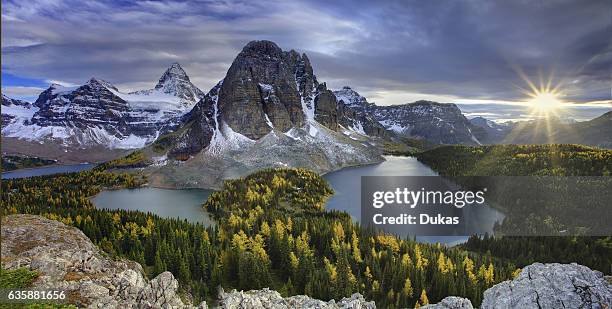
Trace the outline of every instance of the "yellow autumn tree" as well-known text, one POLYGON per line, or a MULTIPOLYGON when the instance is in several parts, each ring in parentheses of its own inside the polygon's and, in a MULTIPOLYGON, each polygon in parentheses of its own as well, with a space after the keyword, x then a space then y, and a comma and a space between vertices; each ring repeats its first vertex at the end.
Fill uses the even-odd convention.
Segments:
POLYGON ((429 304, 429 302, 425 289, 423 289, 421 293, 419 301, 421 305, 425 305, 429 304))
POLYGON ((402 292, 407 298, 411 298, 413 294, 413 289, 412 284, 410 278, 406 278, 402 291, 402 292))
POLYGON ((351 238, 352 249, 353 257, 357 263, 361 263, 362 261, 361 253, 360 251, 359 244, 359 240, 355 230, 353 230, 351 238))

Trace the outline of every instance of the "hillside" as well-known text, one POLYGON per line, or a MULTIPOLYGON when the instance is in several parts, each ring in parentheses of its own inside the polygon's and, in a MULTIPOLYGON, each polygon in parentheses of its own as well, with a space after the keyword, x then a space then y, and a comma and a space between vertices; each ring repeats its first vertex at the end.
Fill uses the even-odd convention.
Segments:
POLYGON ((477 305, 482 299, 482 291, 496 283, 511 278, 516 269, 515 264, 492 259, 484 255, 378 234, 357 225, 346 213, 325 211, 322 206, 331 192, 324 179, 315 173, 300 169, 270 169, 255 173, 243 179, 228 181, 222 190, 211 195, 205 207, 217 218, 217 227, 210 227, 133 211, 95 209, 88 198, 104 188, 135 187, 141 182, 129 175, 90 171, 64 175, 2 181, 2 204, 11 206, 2 209, 2 215, 24 213, 42 215, 79 228, 108 254, 133 260, 141 264, 151 278, 168 271, 175 275, 182 288, 193 296, 195 302, 217 298, 216 287, 220 285, 227 290, 234 288, 245 290, 269 288, 279 291, 283 296, 304 294, 323 300, 340 299, 358 292, 381 308, 393 308, 397 302, 403 306, 413 306, 424 291, 430 302, 436 302, 449 295, 464 296, 477 305), (380 290, 393 291, 392 298, 380 290), (331 290, 324 282, 334 282, 331 290))
MULTIPOLYGON (((547 176, 609 176, 612 169, 612 151, 577 145, 498 145, 474 147, 454 146, 445 146, 418 154, 417 158, 442 175, 451 176, 528 176, 532 175, 547 176)), ((506 237, 472 237, 463 247, 470 250, 483 253, 490 252, 495 256, 511 260, 520 265, 524 265, 535 262, 579 262, 609 274, 609 266, 612 262, 612 237, 506 237)), ((610 207, 605 199, 610 190, 600 190, 595 193, 588 183, 583 191, 574 196, 565 196, 570 202, 577 198, 576 206, 569 209, 577 207, 574 217, 585 217, 589 226, 594 225, 596 221, 608 226, 609 212, 604 211, 600 216, 593 215, 583 207, 591 206, 584 202, 589 192, 598 197, 594 202, 602 203, 603 207, 610 207)), ((534 203, 540 203, 537 208, 547 205, 554 208, 560 205, 568 206, 567 201, 559 201, 558 205, 551 205, 545 202, 539 202, 539 197, 545 194, 539 191, 534 197, 534 203)), ((520 212, 513 212, 516 221, 522 223, 527 222, 526 216, 533 212, 533 208, 520 212)), ((515 180, 508 184, 509 191, 514 186, 519 186, 521 181, 515 180)), ((558 216, 564 212, 550 210, 544 213, 558 216)), ((609 188, 610 177, 596 178, 605 182, 609 188)), ((541 228, 547 220, 542 219, 536 221, 541 228)), ((532 189, 522 188, 524 192, 532 189)), ((582 189, 579 185, 577 191, 582 189)))

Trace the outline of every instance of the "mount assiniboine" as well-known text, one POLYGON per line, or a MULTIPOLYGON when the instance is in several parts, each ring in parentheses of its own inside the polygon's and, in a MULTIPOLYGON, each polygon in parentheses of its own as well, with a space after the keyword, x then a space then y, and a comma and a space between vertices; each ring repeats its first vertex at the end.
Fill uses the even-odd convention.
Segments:
POLYGON ((328 90, 325 83, 318 82, 307 56, 293 51, 282 51, 275 43, 267 41, 253 41, 246 45, 233 62, 226 75, 193 109, 184 119, 185 124, 175 132, 162 137, 145 150, 152 164, 146 170, 152 174, 149 178, 156 186, 170 186, 208 187, 219 185, 223 179, 241 176, 265 167, 304 167, 319 172, 325 172, 348 166, 378 162, 382 160, 381 151, 368 136, 357 134, 341 126, 337 100, 332 91, 328 90))
POLYGON ((381 144, 400 143, 403 137, 423 139, 434 144, 480 144, 471 131, 472 125, 455 105, 424 101, 394 106, 378 106, 369 102, 348 86, 334 92, 318 81, 306 54, 281 50, 275 43, 268 41, 254 41, 247 44, 234 60, 225 77, 206 94, 193 85, 184 70, 176 62, 167 69, 153 89, 125 93, 106 81, 94 78, 78 88, 53 85, 43 92, 33 104, 3 97, 2 120, 3 152, 9 151, 17 145, 20 153, 58 159, 47 151, 53 147, 82 155, 81 161, 100 161, 126 154, 128 150, 143 148, 151 165, 145 170, 157 176, 152 178, 161 185, 176 186, 207 186, 217 184, 224 178, 240 176, 256 169, 279 166, 305 167, 322 173, 347 166, 381 161, 381 144), (99 157, 101 152, 116 150, 111 155, 99 157))

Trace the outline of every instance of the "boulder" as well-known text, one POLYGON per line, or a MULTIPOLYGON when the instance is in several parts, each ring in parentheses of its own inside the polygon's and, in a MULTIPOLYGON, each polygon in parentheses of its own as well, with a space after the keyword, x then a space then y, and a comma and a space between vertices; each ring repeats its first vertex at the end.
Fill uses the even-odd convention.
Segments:
POLYGON ((569 264, 552 263, 548 264, 535 263, 524 268, 516 279, 500 283, 484 291, 484 297, 481 308, 485 309, 490 308, 537 308, 541 309, 552 308, 612 308, 612 285, 605 280, 601 272, 592 270, 587 267, 575 263, 569 264))
POLYGON ((420 307, 426 309, 473 309, 472 302, 468 299, 454 296, 450 296, 443 299, 437 304, 431 304, 420 307))
MULTIPOLYGON (((150 281, 145 277, 141 266, 137 263, 127 260, 114 260, 106 256, 79 230, 56 221, 33 215, 11 215, 3 218, 1 231, 2 241, 2 267, 9 270, 24 267, 40 274, 33 284, 33 288, 44 289, 65 290, 68 303, 81 307, 96 308, 196 308, 190 304, 184 303, 178 295, 178 282, 170 272, 165 272, 150 281)), ((207 304, 203 302, 197 308, 205 308, 207 304)))
POLYGON ((361 294, 356 293, 349 297, 344 298, 338 302, 331 300, 327 302, 309 297, 304 295, 300 295, 284 298, 277 292, 266 288, 261 290, 254 290, 245 292, 233 290, 232 292, 226 293, 221 290, 219 293, 219 307, 226 309, 244 309, 257 308, 274 309, 297 308, 341 309, 376 309, 374 302, 367 302, 361 294))

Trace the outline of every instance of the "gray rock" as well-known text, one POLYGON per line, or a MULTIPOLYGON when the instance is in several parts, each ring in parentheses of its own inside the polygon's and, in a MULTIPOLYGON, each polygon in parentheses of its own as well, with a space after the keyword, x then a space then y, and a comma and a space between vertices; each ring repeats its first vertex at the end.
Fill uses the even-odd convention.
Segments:
POLYGON ((381 125, 388 131, 400 136, 422 139, 435 144, 463 144, 474 145, 480 143, 472 131, 476 126, 470 123, 455 104, 443 103, 422 100, 412 103, 387 106, 380 106, 369 102, 363 97, 349 87, 344 87, 340 90, 334 91, 338 101, 345 105, 346 112, 341 117, 341 124, 348 127, 353 123, 360 123, 364 130, 370 131, 373 136, 380 136, 379 129, 372 124, 368 124, 367 117, 381 125))
POLYGON ((360 293, 356 293, 349 297, 343 299, 338 302, 331 300, 327 302, 301 295, 284 298, 277 292, 266 288, 261 290, 254 290, 246 292, 233 290, 232 292, 226 293, 221 290, 219 294, 219 307, 226 309, 244 309, 257 308, 274 309, 297 308, 341 309, 376 309, 374 302, 367 302, 360 293))
POLYGON ((362 134, 364 133, 371 137, 391 138, 392 133, 376 120, 372 116, 369 111, 374 105, 373 103, 369 103, 366 98, 347 86, 345 86, 341 89, 333 92, 337 99, 338 105, 339 124, 347 129, 351 129, 362 134))
POLYGON ((437 304, 431 304, 420 307, 426 309, 473 309, 472 302, 468 299, 454 296, 450 296, 443 299, 437 304))
MULTIPOLYGON (((80 307, 97 308, 194 308, 194 306, 184 303, 177 293, 178 283, 171 273, 165 272, 150 281, 145 278, 141 265, 127 260, 113 260, 105 256, 81 231, 60 222, 33 215, 11 215, 2 218, 2 268, 7 269, 26 268, 37 271, 40 275, 33 284, 33 288, 48 289, 60 289, 66 292, 68 302, 80 307)), ((207 304, 203 303, 198 308, 205 308, 207 304)))
POLYGON ((298 78, 297 74, 298 70, 305 74, 312 71, 309 61, 294 51, 282 51, 275 43, 268 41, 252 41, 246 45, 235 59, 228 71, 219 93, 218 105, 222 119, 235 131, 253 139, 258 139, 264 136, 272 130, 271 123, 273 127, 285 132, 294 126, 298 127, 304 125, 304 113, 302 109, 302 95, 299 91, 298 78))
POLYGON ((605 281, 602 273, 574 263, 570 264, 559 264, 555 263, 547 264, 535 263, 524 268, 516 279, 500 283, 485 291, 483 303, 481 308, 542 308, 610 308, 612 304, 612 285, 605 281))
POLYGON ((319 93, 315 98, 315 120, 330 129, 336 131, 338 128, 338 106, 335 95, 329 90, 325 89, 324 83, 320 88, 319 93))

